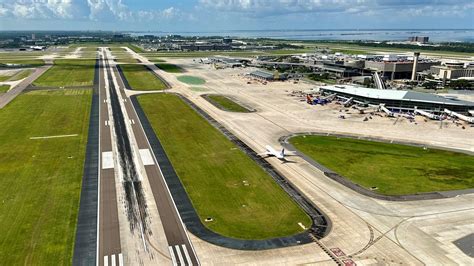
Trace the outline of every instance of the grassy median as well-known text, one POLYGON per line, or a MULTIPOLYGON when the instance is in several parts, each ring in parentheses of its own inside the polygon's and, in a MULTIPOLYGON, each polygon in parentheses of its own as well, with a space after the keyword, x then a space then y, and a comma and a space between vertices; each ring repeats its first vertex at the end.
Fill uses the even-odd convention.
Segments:
POLYGON ((222 95, 216 95, 210 94, 212 95, 206 95, 205 98, 218 108, 226 111, 235 112, 248 113, 251 111, 246 108, 233 101, 227 97, 222 95))
POLYGON ((167 72, 170 73, 183 73, 184 71, 185 70, 176 65, 167 63, 156 63, 155 65, 162 70, 167 72))
POLYGON ((85 59, 63 59, 61 60, 55 60, 54 65, 34 82, 34 85, 38 86, 47 87, 58 87, 81 86, 92 86, 94 76, 95 60, 85 59))
POLYGON ((71 265, 80 195, 91 99, 91 90, 59 90, 55 91, 35 91, 20 95, 0 112, 0 260, 2 265, 71 265), (29 138, 66 135, 77 134, 77 136, 52 138, 34 139, 29 138))
POLYGON ((299 221, 307 227, 311 227, 311 220, 268 174, 227 138, 193 110, 176 95, 169 94, 141 95, 138 99, 171 161, 204 225, 215 232, 225 236, 242 239, 264 239, 291 235, 304 230, 298 225, 299 221), (208 222, 203 221, 208 217, 212 217, 214 221, 208 222))
POLYGON ((423 192, 443 191, 474 188, 474 156, 441 150, 404 145, 354 139, 323 136, 299 136, 290 139, 291 143, 299 150, 320 163, 355 183, 367 188, 376 188, 375 192, 387 195, 398 195, 413 194, 423 192))
POLYGON ((205 84, 206 81, 203 79, 199 77, 184 75, 180 76, 176 78, 181 82, 191 85, 201 85, 205 84))
POLYGON ((127 64, 125 65, 120 65, 120 69, 121 68, 129 84, 133 90, 162 90, 166 89, 166 85, 159 78, 155 76, 155 74, 148 70, 148 68, 143 65, 127 64))

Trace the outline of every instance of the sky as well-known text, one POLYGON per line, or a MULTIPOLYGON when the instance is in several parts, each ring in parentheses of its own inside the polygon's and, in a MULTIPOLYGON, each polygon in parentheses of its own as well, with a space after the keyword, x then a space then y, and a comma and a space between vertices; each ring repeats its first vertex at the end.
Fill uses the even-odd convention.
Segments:
POLYGON ((0 0, 0 30, 103 30, 126 31, 203 32, 215 32, 229 30, 309 29, 474 29, 474 0, 173 0, 13 0, 0 0))

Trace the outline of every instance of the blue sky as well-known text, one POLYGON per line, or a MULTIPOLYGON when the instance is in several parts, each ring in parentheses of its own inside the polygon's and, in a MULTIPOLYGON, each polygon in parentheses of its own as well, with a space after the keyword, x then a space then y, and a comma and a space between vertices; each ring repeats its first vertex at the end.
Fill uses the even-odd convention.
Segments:
POLYGON ((49 0, 0 0, 0 30, 133 30, 156 31, 202 31, 276 29, 363 29, 414 28, 418 29, 459 28, 474 28, 474 0, 175 0, 49 0))

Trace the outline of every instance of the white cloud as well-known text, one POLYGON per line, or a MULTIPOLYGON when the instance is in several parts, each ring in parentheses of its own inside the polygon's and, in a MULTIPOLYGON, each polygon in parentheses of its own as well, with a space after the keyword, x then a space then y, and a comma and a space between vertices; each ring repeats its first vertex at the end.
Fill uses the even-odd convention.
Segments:
POLYGON ((84 9, 84 2, 77 0, 19 0, 15 1, 11 0, 4 0, 0 7, 0 16, 11 16, 19 18, 33 19, 50 18, 54 18, 67 19, 82 16, 84 9))

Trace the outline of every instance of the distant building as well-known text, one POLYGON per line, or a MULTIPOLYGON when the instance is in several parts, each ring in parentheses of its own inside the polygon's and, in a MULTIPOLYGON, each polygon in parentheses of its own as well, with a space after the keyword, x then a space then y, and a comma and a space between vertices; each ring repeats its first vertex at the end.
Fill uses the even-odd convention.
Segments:
POLYGON ((408 41, 413 42, 424 43, 428 43, 429 41, 429 37, 425 36, 413 36, 408 38, 408 41))
MULTIPOLYGON (((409 79, 412 77, 413 67, 413 61, 404 60, 402 61, 369 61, 369 60, 365 62, 365 69, 371 71, 376 71, 380 73, 383 77, 390 80, 399 79, 409 79)), ((431 66, 440 65, 440 62, 436 61, 418 61, 416 68, 417 72, 428 70, 431 66)))
POLYGON ((435 66, 431 66, 430 69, 430 73, 436 77, 437 79, 444 80, 449 80, 463 78, 473 78, 474 76, 474 65, 470 64, 464 67, 464 63, 450 62, 451 63, 446 63, 443 65, 435 66))
POLYGON ((336 94, 338 98, 347 99, 352 98, 355 103, 377 105, 384 104, 386 108, 390 109, 393 111, 413 111, 416 107, 419 109, 435 113, 439 113, 443 112, 445 108, 459 113, 468 114, 469 110, 474 110, 474 102, 465 101, 456 99, 443 97, 435 94, 410 91, 396 90, 384 90, 367 88, 348 85, 337 85, 333 86, 325 86, 320 88, 320 91, 325 95, 336 94))
POLYGON ((280 80, 284 80, 286 79, 286 75, 284 74, 279 74, 275 75, 274 73, 267 72, 265 71, 257 70, 250 73, 249 74, 251 77, 262 80, 269 81, 280 80))

